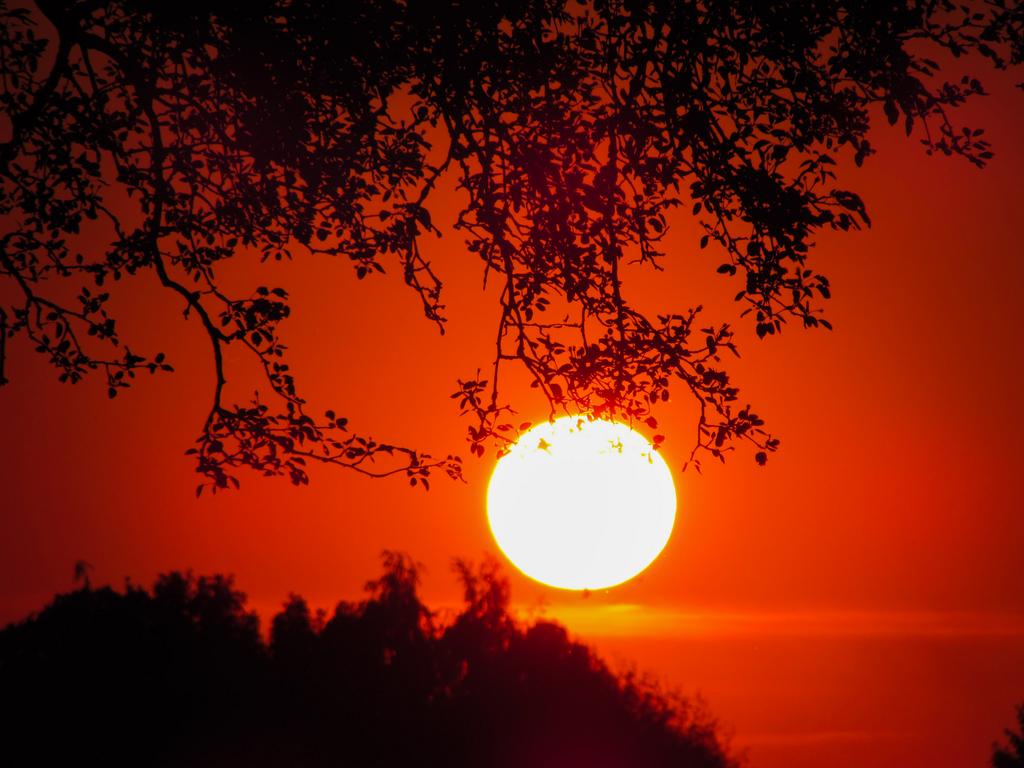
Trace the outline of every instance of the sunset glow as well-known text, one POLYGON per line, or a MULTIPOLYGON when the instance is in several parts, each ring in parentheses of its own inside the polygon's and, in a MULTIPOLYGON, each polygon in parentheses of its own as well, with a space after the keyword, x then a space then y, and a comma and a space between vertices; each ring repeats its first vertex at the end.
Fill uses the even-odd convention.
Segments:
POLYGON ((548 585, 566 589, 607 588, 631 579, 653 562, 668 541, 675 519, 676 497, 671 473, 665 462, 646 439, 623 424, 566 417, 531 428, 496 465, 488 490, 488 512, 491 531, 504 554, 525 574, 548 585))
POLYGON ((761 3, 582 1, 225 0, 207 4, 77 0, 0 0, 0 710, 0 765, 59 765, 69 743, 82 764, 520 768, 1024 768, 1024 404, 1024 243, 1024 0, 761 3))

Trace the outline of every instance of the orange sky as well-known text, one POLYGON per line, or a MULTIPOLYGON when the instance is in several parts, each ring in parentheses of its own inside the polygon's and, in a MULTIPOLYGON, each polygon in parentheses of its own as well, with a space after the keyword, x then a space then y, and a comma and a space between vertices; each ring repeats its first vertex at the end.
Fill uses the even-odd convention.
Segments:
MULTIPOLYGON (((1020 499, 1022 407, 1020 286, 1024 283, 1020 180, 1024 175, 1024 97, 1004 78, 987 77, 994 95, 965 112, 986 128, 998 155, 984 172, 956 160, 930 158, 893 128, 875 131, 879 154, 844 180, 866 199, 875 227, 865 233, 822 237, 814 257, 833 282, 832 333, 796 331, 759 344, 745 325, 735 376, 784 445, 762 470, 745 454, 698 474, 678 474, 692 435, 692 412, 682 398, 659 413, 681 501, 676 530, 663 555, 640 579, 584 600, 513 575, 513 596, 525 612, 545 608, 620 664, 632 663, 691 693, 699 692, 759 767, 981 765, 1024 694, 1024 506, 1020 499)), ((376 482, 336 469, 316 469, 309 489, 244 475, 242 490, 196 501, 192 463, 183 454, 202 425, 211 385, 208 343, 197 324, 182 320, 179 303, 145 274, 115 298, 129 344, 166 351, 179 373, 148 380, 110 402, 98 380, 67 388, 21 340, 10 349, 9 384, 0 394, 0 622, 19 618, 71 584, 72 564, 81 557, 96 565, 94 581, 150 581, 158 572, 176 568, 233 573, 256 607, 270 612, 293 590, 321 607, 358 594, 384 547, 406 550, 427 566, 424 591, 431 605, 453 605, 459 596, 449 560, 493 550, 482 503, 493 457, 468 461, 466 485, 436 479, 428 495, 398 480, 376 482)), ((345 263, 303 258, 286 265, 238 264, 236 279, 287 287, 295 308, 286 330, 299 380, 313 405, 338 406, 356 430, 440 452, 463 451, 465 427, 448 396, 461 378, 489 363, 498 304, 480 291, 481 266, 452 235, 427 245, 446 281, 450 333, 442 339, 422 317, 417 298, 395 279, 357 282, 345 263)), ((716 256, 695 251, 687 234, 663 276, 629 274, 625 291, 646 309, 708 306, 708 318, 731 319, 734 284, 713 272, 716 256)), ((458 204, 450 182, 433 204, 435 223, 458 204)), ((525 390, 512 392, 526 421, 545 415, 525 390)))

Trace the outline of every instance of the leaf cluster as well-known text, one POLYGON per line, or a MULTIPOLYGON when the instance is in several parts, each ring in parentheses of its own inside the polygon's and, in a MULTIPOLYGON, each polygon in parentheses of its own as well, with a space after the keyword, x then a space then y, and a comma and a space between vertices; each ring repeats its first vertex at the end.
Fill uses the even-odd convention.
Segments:
POLYGON ((346 419, 315 417, 293 376, 281 327, 292 311, 285 290, 259 284, 241 294, 228 289, 222 273, 230 260, 346 259, 360 280, 397 272, 442 334, 446 324, 441 278, 421 249, 422 238, 441 234, 429 207, 439 180, 450 173, 465 198, 453 227, 499 290, 500 311, 489 372, 460 382, 454 397, 468 417, 472 454, 515 440, 522 428, 499 388, 505 366, 519 365, 557 411, 657 425, 655 409, 678 393, 693 399, 697 414, 691 459, 723 457, 739 443, 750 443, 760 464, 780 445, 740 396, 726 362, 739 351, 730 319, 705 320, 701 305, 652 317, 629 298, 627 273, 713 252, 709 266, 735 283, 738 312, 761 339, 779 334, 787 324, 831 328, 821 309, 832 287, 810 256, 822 230, 853 230, 871 223, 864 201, 839 181, 845 157, 859 165, 873 154, 868 128, 877 115, 918 137, 929 153, 957 155, 981 167, 993 154, 981 130, 955 124, 952 111, 985 89, 974 76, 945 83, 938 60, 971 54, 1000 69, 1021 63, 1022 14, 1019 4, 996 0, 906 0, 852 5, 838 0, 786 0, 779 3, 503 0, 462 3, 384 0, 212 0, 206 3, 40 0, 34 13, 0 4, 0 108, 12 127, 0 150, 0 274, 20 298, 0 307, 0 383, 6 340, 24 334, 69 383, 101 370, 112 397, 138 373, 172 370, 162 355, 130 352, 107 308, 110 284, 156 279, 209 338, 213 370, 211 402, 194 450, 199 471, 214 490, 235 485, 241 467, 306 483, 308 461, 338 465, 375 476, 399 473, 424 486, 433 470, 459 478, 462 463, 349 432, 346 419), (262 375, 248 401, 224 391, 235 374, 227 349, 257 363, 262 375), (703 233, 684 254, 668 250, 665 235, 681 217, 691 217, 703 233))

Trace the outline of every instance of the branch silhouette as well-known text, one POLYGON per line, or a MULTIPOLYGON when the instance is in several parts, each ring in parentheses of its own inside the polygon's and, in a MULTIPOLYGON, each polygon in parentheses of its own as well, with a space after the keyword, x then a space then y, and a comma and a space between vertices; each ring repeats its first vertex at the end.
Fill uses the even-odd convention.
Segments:
POLYGON ((956 125, 954 110, 985 89, 975 77, 945 83, 939 61, 970 54, 996 69, 1021 64, 1024 16, 1018 3, 888 2, 851 7, 839 1, 771 4, 534 0, 456 4, 362 0, 348 3, 216 0, 194 8, 185 4, 40 0, 32 11, 0 4, 0 106, 11 127, 0 151, 0 271, 22 299, 0 308, 0 384, 8 379, 6 341, 23 335, 71 383, 100 370, 112 398, 142 372, 171 372, 164 355, 132 353, 106 308, 111 284, 153 274, 209 336, 213 370, 210 406, 193 452, 205 485, 216 490, 236 485, 242 467, 306 484, 310 461, 338 465, 375 477, 399 473, 427 488, 433 471, 461 477, 461 461, 351 432, 340 408, 312 409, 294 380, 280 328, 291 309, 285 290, 255 282, 249 292, 231 293, 221 277, 227 261, 258 255, 262 261, 323 256, 347 259, 361 280, 396 269, 443 334, 442 278, 421 251, 421 237, 442 234, 428 209, 440 179, 451 174, 466 199, 452 226, 502 290, 491 372, 460 379, 453 397, 466 417, 472 455, 516 439, 523 427, 498 384, 507 365, 521 365, 555 412, 611 417, 659 428, 655 410, 674 393, 685 392, 698 406, 691 460, 719 458, 746 442, 760 464, 780 445, 730 379, 725 358, 738 352, 731 318, 705 320, 700 306, 651 317, 629 301, 628 271, 663 268, 669 226, 691 216, 702 231, 690 257, 712 247, 711 267, 737 283, 738 311, 764 339, 787 325, 831 328, 820 307, 832 289, 811 258, 814 237, 824 229, 853 230, 871 223, 864 201, 838 181, 845 159, 860 165, 874 153, 867 134, 876 114, 920 139, 928 153, 956 155, 980 167, 993 156, 982 130, 956 125), (245 377, 224 354, 230 347, 259 364, 253 399, 233 403, 224 385, 245 377))

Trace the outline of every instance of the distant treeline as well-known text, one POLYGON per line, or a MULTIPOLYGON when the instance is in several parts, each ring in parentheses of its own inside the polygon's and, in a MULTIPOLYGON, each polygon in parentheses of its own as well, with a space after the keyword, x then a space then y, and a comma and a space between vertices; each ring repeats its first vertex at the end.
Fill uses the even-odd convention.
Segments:
POLYGON ((494 563, 457 566, 465 591, 464 607, 452 620, 441 623, 418 598, 416 568, 405 556, 386 554, 383 575, 368 584, 368 598, 359 603, 339 603, 332 616, 312 612, 302 598, 293 595, 273 620, 265 642, 257 618, 229 577, 171 573, 160 577, 150 590, 129 585, 123 592, 88 586, 58 597, 37 615, 0 631, 0 765, 56 765, 58 756, 82 765, 242 766, 462 766, 540 768, 673 766, 691 768, 735 767, 707 715, 680 697, 662 692, 635 677, 616 675, 587 647, 570 639, 562 626, 543 620, 523 626, 508 613, 508 586, 494 563))

